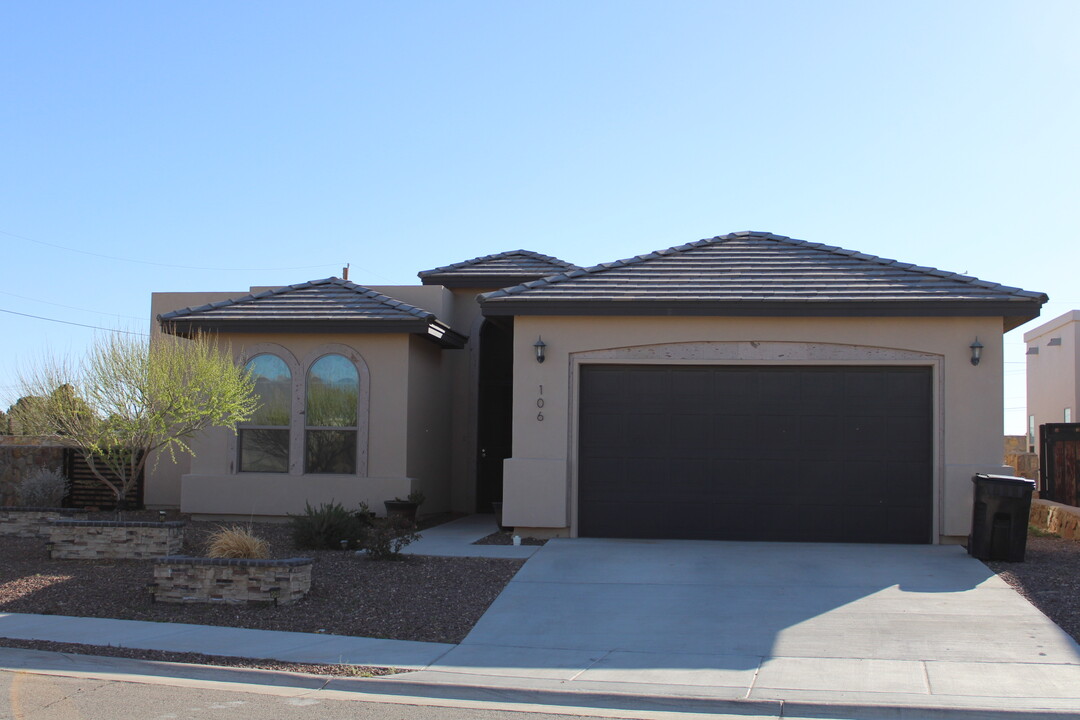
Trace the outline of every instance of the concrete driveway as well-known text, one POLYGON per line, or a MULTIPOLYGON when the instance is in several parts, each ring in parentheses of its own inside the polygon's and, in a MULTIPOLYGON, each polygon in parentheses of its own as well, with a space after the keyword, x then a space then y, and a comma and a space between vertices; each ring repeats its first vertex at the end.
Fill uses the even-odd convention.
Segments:
POLYGON ((551 541, 526 564, 462 643, 429 668, 445 673, 527 678, 596 687, 686 686, 741 699, 827 700, 880 704, 1015 707, 1071 707, 1080 693, 1080 646, 961 547, 576 539, 551 541))

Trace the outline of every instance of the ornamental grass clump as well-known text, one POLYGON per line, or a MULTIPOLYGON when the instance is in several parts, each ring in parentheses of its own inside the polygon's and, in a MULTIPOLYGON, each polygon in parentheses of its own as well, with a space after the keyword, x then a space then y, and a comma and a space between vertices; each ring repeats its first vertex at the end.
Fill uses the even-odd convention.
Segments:
POLYGON ((70 482, 59 469, 42 466, 31 471, 20 481, 15 485, 16 503, 22 507, 42 507, 55 508, 60 507, 69 490, 70 482))
POLYGON ((207 556, 211 558, 250 559, 266 559, 269 555, 269 546, 267 542, 253 533, 250 529, 239 526, 226 527, 222 526, 210 535, 207 542, 207 556))

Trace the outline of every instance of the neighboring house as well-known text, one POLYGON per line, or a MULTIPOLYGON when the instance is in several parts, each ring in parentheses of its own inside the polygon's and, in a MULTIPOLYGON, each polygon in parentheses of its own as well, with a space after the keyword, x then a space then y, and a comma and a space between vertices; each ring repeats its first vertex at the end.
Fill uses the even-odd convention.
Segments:
POLYGON ((236 435, 220 430, 200 440, 190 469, 161 462, 147 486, 147 502, 204 514, 277 515, 301 510, 305 501, 372 504, 419 489, 430 499, 425 511, 486 511, 492 500, 503 500, 503 523, 536 535, 929 543, 957 541, 970 530, 973 473, 1002 471, 1002 333, 1038 316, 1046 296, 942 271, 765 233, 744 231, 586 269, 524 250, 494 255, 420 273, 423 286, 365 288, 333 278, 236 297, 155 294, 154 309, 170 332, 217 331, 255 371, 267 410, 236 435), (981 363, 972 364, 973 346, 981 347, 981 363))
POLYGON ((1076 414, 1080 404, 1080 323, 1080 310, 1072 310, 1025 333, 1024 340, 1027 346, 1027 382, 1028 444, 1032 452, 1038 452, 1038 429, 1042 424, 1080 422, 1076 414))

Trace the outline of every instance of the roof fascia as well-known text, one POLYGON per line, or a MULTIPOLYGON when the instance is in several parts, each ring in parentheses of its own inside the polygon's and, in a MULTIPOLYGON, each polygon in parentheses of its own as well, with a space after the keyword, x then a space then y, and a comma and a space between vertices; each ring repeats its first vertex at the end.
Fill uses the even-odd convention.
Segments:
POLYGON ((679 316, 822 317, 930 317, 997 316, 1019 320, 1013 327, 1039 316, 1041 303, 1036 300, 990 301, 907 301, 899 302, 877 301, 860 301, 848 302, 832 300, 771 302, 767 301, 728 302, 706 301, 659 302, 655 301, 563 301, 513 300, 506 298, 481 303, 482 314, 486 317, 522 315, 573 316, 679 316))

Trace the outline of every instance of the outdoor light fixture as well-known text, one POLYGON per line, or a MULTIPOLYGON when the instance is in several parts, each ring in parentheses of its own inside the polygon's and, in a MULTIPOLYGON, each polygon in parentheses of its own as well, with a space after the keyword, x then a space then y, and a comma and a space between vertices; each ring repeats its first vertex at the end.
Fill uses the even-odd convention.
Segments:
POLYGON ((971 364, 975 366, 979 365, 981 358, 982 351, 984 346, 979 341, 977 337, 974 342, 970 345, 971 353, 971 364))
POLYGON ((534 346, 536 354, 536 359, 538 363, 543 363, 545 360, 545 351, 546 345, 540 336, 538 336, 538 339, 534 346))

